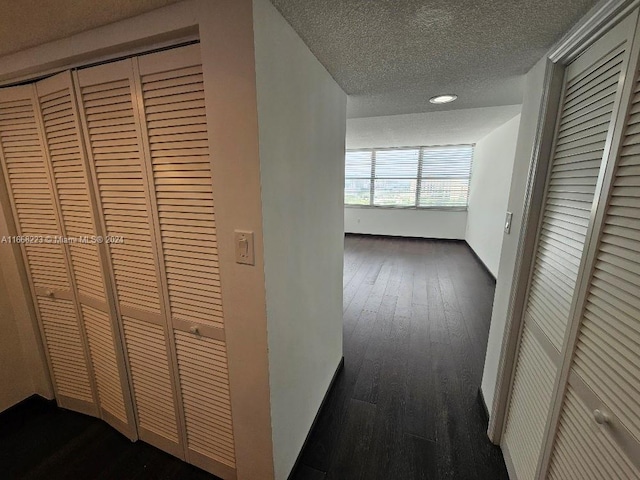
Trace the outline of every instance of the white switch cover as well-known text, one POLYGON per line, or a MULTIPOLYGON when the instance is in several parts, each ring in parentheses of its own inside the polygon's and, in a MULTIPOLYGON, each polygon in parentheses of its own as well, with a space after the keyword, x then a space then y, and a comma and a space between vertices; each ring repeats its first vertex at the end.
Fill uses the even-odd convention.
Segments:
POLYGON ((235 237, 235 245, 236 263, 240 264, 255 265, 254 252, 253 232, 236 230, 234 233, 235 237))
POLYGON ((513 213, 511 212, 507 212, 506 214, 506 218, 505 223, 504 230, 506 234, 510 234, 511 230, 512 219, 513 213))

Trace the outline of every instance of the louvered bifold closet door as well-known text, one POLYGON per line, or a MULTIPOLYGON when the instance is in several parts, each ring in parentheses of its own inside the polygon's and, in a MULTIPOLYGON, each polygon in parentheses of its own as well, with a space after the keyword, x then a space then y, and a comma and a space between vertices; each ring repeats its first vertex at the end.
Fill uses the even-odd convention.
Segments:
POLYGON ((546 425, 551 408, 554 385, 559 370, 564 339, 574 298, 579 270, 584 261, 585 243, 591 219, 593 203, 606 145, 614 126, 613 112, 621 94, 623 74, 628 64, 630 45, 635 23, 635 16, 624 21, 593 45, 566 68, 562 98, 535 250, 535 254, 525 308, 523 334, 515 370, 514 381, 503 442, 513 470, 519 480, 534 478, 541 452, 546 425))
POLYGON ((58 404, 63 407, 94 415, 98 414, 86 341, 80 323, 68 266, 68 250, 59 240, 62 235, 55 195, 52 187, 50 166, 47 160, 41 120, 39 115, 34 84, 16 87, 0 89, 0 154, 5 181, 11 201, 18 234, 25 242, 21 247, 27 269, 35 306, 46 346, 46 352, 58 404))
POLYGON ((151 163, 162 247, 161 254, 166 277, 171 323, 174 332, 181 396, 185 418, 188 461, 224 478, 235 478, 235 458, 223 313, 221 300, 211 166, 209 155, 203 81, 199 44, 185 47, 138 57, 146 131, 145 142, 151 163))
POLYGON ((101 415, 106 421, 131 438, 135 438, 135 422, 130 403, 128 380, 124 362, 116 316, 107 294, 107 269, 103 267, 103 245, 97 242, 98 234, 94 219, 95 215, 92 203, 86 160, 82 144, 80 127, 70 72, 65 72, 35 83, 45 142, 45 148, 50 162, 54 189, 59 202, 62 227, 67 240, 73 284, 79 307, 81 321, 87 336, 101 415))
POLYGON ((623 136, 600 235, 599 244, 575 343, 568 388, 562 410, 549 473, 550 478, 567 478, 567 471, 581 472, 582 478, 614 479, 627 478, 640 478, 640 82, 634 84, 627 122, 623 136), (609 418, 606 423, 599 425, 593 413, 597 408, 609 418))
POLYGON ((130 369, 139 435, 141 439, 177 456, 184 457, 179 419, 175 394, 174 375, 158 266, 151 208, 137 108, 132 66, 134 62, 130 59, 80 70, 75 73, 76 88, 91 171, 98 199, 100 216, 104 231, 108 237, 122 238, 122 242, 109 243, 108 256, 116 292, 118 310, 122 320, 126 358, 130 369))

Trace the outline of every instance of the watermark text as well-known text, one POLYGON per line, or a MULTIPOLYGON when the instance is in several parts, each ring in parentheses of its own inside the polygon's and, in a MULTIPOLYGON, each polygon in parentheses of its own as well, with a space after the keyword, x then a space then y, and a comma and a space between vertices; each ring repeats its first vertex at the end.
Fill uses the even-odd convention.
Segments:
POLYGON ((41 236, 37 235, 24 235, 20 236, 4 236, 0 237, 0 244, 103 244, 121 244, 125 243, 123 236, 99 236, 95 235, 91 236, 84 236, 74 237, 50 235, 41 236))

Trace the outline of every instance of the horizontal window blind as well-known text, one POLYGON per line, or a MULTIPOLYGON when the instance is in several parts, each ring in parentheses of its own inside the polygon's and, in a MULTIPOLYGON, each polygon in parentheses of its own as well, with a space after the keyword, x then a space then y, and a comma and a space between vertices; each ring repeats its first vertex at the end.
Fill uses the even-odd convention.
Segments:
POLYGON ((347 150, 345 160, 345 205, 359 206, 421 208, 466 208, 467 204, 473 149, 472 145, 458 145, 456 146, 395 148, 386 148, 359 150, 347 150))
POLYGON ((372 169, 373 161, 372 159, 373 151, 347 151, 345 165, 345 203, 355 205, 370 205, 371 201, 371 179, 373 175, 372 169))

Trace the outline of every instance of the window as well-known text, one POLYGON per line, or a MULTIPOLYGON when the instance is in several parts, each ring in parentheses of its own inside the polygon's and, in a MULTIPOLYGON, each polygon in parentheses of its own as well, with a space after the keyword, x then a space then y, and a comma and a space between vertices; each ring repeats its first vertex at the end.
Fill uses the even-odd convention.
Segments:
POLYGON ((346 151, 345 170, 345 205, 358 206, 421 208, 466 208, 467 204, 473 148, 470 144, 456 146, 397 148, 354 150, 346 151))

